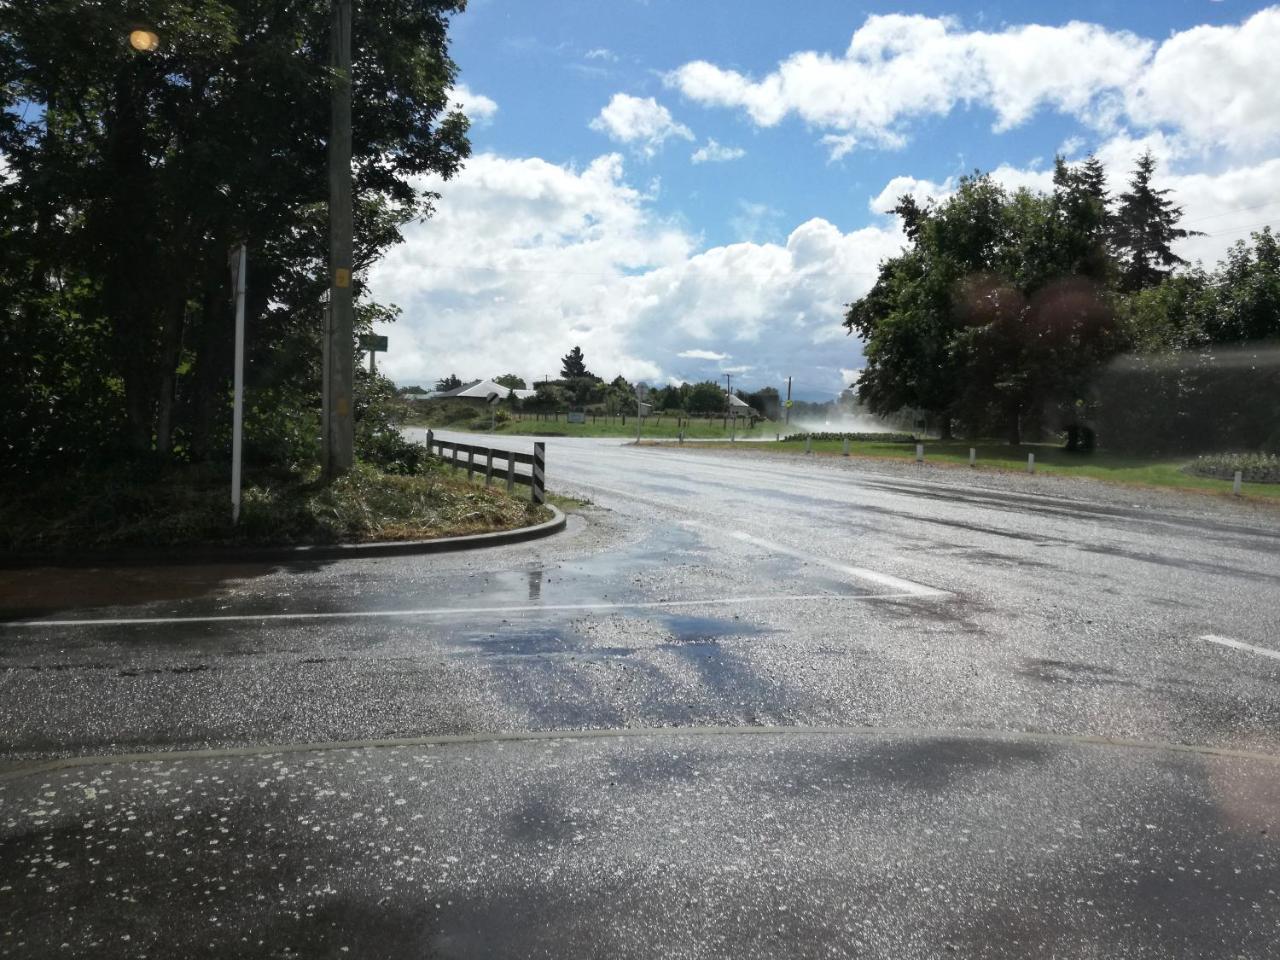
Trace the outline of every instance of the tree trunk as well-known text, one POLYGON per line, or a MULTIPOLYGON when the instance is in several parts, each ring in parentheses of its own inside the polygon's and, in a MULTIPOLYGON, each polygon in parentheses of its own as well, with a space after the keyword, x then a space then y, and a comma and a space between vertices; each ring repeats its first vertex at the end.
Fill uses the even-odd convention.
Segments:
POLYGON ((1019 407, 1015 407, 1009 412, 1008 431, 1008 442, 1012 445, 1020 445, 1022 441, 1021 420, 1021 411, 1019 407))
POLYGON ((941 419, 940 428, 940 439, 944 441, 949 441, 953 439, 953 424, 952 417, 944 414, 941 419))

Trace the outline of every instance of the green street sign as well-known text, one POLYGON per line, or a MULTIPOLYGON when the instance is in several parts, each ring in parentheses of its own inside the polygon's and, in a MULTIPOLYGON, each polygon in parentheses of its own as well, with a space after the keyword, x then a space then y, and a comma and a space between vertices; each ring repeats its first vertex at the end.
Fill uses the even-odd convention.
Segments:
POLYGON ((785 407, 789 408, 793 406, 793 401, 789 399, 785 401, 785 407))
POLYGON ((387 352, 388 348, 388 337, 384 335, 379 335, 365 334, 360 336, 359 340, 361 349, 373 352, 387 352))

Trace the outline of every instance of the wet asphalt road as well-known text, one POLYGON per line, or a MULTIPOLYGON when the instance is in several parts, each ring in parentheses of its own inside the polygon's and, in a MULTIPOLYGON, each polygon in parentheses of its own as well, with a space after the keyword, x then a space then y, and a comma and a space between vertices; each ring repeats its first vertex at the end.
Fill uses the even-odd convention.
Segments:
POLYGON ((551 487, 591 499, 565 535, 479 553, 310 565, 5 573, 0 595, 0 891, 0 955, 521 956, 1271 956, 1280 922, 1280 658, 1280 558, 1280 514, 1208 498, 1143 494, 1041 477, 988 477, 955 470, 548 440, 551 487), (31 767, 55 758, 204 750, 186 758, 31 767), (604 737, 500 740, 495 734, 603 730, 604 737), (271 753, 269 748, 323 742, 348 747, 271 753), (153 903, 189 922, 157 926, 153 903), (361 746, 387 738, 419 738, 396 748, 361 746))

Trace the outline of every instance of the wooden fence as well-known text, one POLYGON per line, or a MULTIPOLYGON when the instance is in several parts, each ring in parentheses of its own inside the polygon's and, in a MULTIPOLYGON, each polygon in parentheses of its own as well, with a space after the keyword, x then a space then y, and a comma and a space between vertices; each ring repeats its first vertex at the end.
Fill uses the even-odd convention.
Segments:
POLYGON ((426 444, 428 452, 449 463, 454 471, 465 468, 470 480, 478 470, 483 472, 485 485, 491 485, 495 476, 495 461, 499 462, 499 480, 505 477, 507 492, 513 492, 516 484, 530 487, 532 502, 539 504, 545 504, 545 443, 534 442, 532 455, 496 448, 485 447, 436 438, 432 430, 427 430, 426 444), (529 465, 529 473, 517 472, 516 464, 529 465))

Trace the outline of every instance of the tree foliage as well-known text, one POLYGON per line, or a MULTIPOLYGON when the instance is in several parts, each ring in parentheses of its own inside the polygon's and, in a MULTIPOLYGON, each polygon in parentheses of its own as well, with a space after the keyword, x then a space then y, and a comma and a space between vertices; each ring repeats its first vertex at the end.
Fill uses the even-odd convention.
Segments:
MULTIPOLYGON (((315 406, 319 385, 319 300, 327 282, 326 151, 330 89, 328 0, 101 0, 49 0, 0 5, 0 146, 11 175, 0 187, 0 282, 5 290, 0 348, 17 375, 0 384, 0 402, 14 414, 0 430, 4 450, 31 463, 82 458, 108 445, 129 453, 198 458, 224 457, 232 351, 226 252, 238 240, 248 243, 247 392, 289 398, 289 407, 315 406), (143 19, 161 39, 158 50, 140 54, 127 44, 128 30, 143 19)), ((429 172, 451 176, 468 153, 466 117, 449 110, 446 91, 456 74, 445 40, 448 22, 463 0, 362 0, 353 38, 354 162, 356 185, 356 290, 362 295, 364 270, 399 237, 402 224, 430 214, 434 198, 415 189, 412 178, 429 172)), ((361 329, 393 314, 363 302, 356 318, 361 329)))
MULTIPOLYGON (((1097 417, 1105 404, 1113 437, 1132 434, 1116 427, 1138 398, 1118 399, 1112 378, 1110 399, 1098 387, 1111 359, 1123 352, 1160 355, 1165 402, 1177 404, 1191 395, 1207 396, 1203 376, 1170 386, 1168 354, 1224 343, 1251 342, 1280 336, 1280 254, 1269 229, 1233 249, 1216 272, 1185 268, 1171 245, 1190 234, 1178 226, 1182 212, 1165 190, 1153 187, 1154 159, 1141 156, 1128 189, 1113 201, 1107 194, 1105 169, 1094 157, 1076 166, 1057 160, 1052 193, 1010 192, 980 173, 965 178, 947 201, 922 205, 906 196, 895 207, 910 243, 899 255, 883 262, 871 291, 847 308, 845 326, 864 340, 866 365, 858 383, 858 397, 876 414, 908 409, 927 412, 946 436, 953 422, 976 434, 1001 429, 1016 443, 1027 430, 1038 437, 1097 417)), ((1255 444, 1266 418, 1232 415, 1234 436, 1255 444)), ((1217 391, 1223 408, 1245 402, 1217 391)), ((1178 443, 1192 443, 1191 430, 1180 430, 1178 443)), ((1271 403, 1260 397, 1250 405, 1256 412, 1271 403)))

